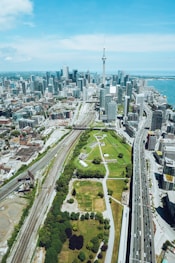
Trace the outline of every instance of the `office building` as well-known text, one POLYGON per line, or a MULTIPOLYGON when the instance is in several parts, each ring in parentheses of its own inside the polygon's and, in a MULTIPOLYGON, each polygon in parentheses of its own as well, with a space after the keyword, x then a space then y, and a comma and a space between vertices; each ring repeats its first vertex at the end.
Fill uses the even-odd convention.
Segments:
POLYGON ((107 94, 106 96, 105 94, 105 114, 108 115, 108 102, 109 104, 112 100, 112 95, 111 94, 107 94))
POLYGON ((123 92, 123 90, 121 86, 120 85, 116 85, 118 86, 118 97, 117 102, 120 104, 122 104, 123 92))
POLYGON ((115 121, 116 120, 117 106, 115 101, 112 101, 108 103, 107 106, 107 120, 108 122, 115 121))
POLYGON ((160 129, 161 131, 162 125, 163 115, 161 110, 155 110, 152 115, 152 117, 151 130, 154 131, 158 129, 160 129))
POLYGON ((129 106, 130 98, 129 96, 125 95, 124 100, 124 117, 126 118, 128 114, 129 110, 129 106))
POLYGON ((129 96, 130 99, 132 99, 132 83, 129 81, 127 81, 126 84, 126 95, 129 96))
POLYGON ((136 105, 140 106, 139 107, 139 117, 143 118, 142 117, 143 115, 144 101, 144 94, 142 93, 138 94, 136 94, 136 105))

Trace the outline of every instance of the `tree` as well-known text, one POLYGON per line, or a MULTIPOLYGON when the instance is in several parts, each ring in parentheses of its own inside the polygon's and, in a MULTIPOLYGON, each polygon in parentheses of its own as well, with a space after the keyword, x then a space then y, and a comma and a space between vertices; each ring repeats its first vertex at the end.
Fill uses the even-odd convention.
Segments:
POLYGON ((72 191, 72 196, 75 196, 76 195, 76 191, 75 187, 72 191))
POLYGON ((21 133, 17 130, 13 130, 11 133, 12 136, 18 137, 20 134, 21 133))
POLYGON ((102 259, 103 256, 102 253, 99 253, 97 257, 100 259, 102 259))
POLYGON ((72 250, 78 249, 79 250, 83 247, 84 241, 84 239, 82 235, 78 236, 76 235, 72 235, 69 240, 69 248, 72 250))
POLYGON ((128 176, 130 178, 132 175, 132 164, 128 164, 126 167, 127 178, 128 176))
POLYGON ((99 157, 95 157, 92 162, 92 163, 96 164, 100 164, 101 162, 101 158, 99 157))
POLYGON ((112 196, 113 192, 111 189, 108 189, 108 195, 112 196))
POLYGON ((72 235, 72 229, 70 228, 66 228, 65 231, 67 238, 70 238, 72 235))
POLYGON ((93 219, 94 219, 95 213, 93 212, 90 213, 90 218, 93 219))
POLYGON ((89 218, 89 213, 86 213, 85 215, 85 219, 88 220, 89 218))
POLYGON ((45 263, 51 263, 49 262, 56 263, 58 262, 57 253, 54 248, 50 247, 51 248, 48 248, 46 252, 45 263))
POLYGON ((40 235, 39 240, 39 244, 41 247, 45 247, 46 249, 50 246, 51 238, 51 234, 48 228, 43 228, 40 230, 39 237, 40 235))
POLYGON ((74 203, 74 199, 72 198, 71 198, 68 200, 66 201, 71 204, 74 203))
POLYGON ((81 262, 85 261, 86 257, 84 252, 82 251, 81 250, 78 256, 78 258, 81 260, 79 261, 83 261, 81 262))
POLYGON ((98 192, 98 196, 101 198, 105 197, 103 196, 105 195, 101 192, 98 192))
POLYGON ((107 244, 103 244, 101 248, 101 251, 106 251, 108 247, 108 245, 107 244))
POLYGON ((85 217, 85 215, 83 213, 80 218, 81 221, 84 221, 85 217))
POLYGON ((118 156, 118 158, 123 158, 123 153, 119 153, 118 156))

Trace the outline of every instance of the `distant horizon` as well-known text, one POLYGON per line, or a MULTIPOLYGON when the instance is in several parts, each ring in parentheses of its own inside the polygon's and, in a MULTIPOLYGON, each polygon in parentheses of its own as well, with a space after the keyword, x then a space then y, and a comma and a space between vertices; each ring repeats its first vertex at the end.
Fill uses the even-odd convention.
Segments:
MULTIPOLYGON (((135 70, 136 69, 131 70, 119 69, 115 71, 114 70, 112 71, 109 70, 108 72, 106 69, 106 75, 108 75, 112 74, 117 75, 118 73, 118 71, 123 71, 126 75, 135 74, 150 74, 154 73, 155 75, 164 74, 162 75, 173 74, 175 77, 175 70, 171 70, 164 69, 166 70, 160 69, 162 70, 156 69, 141 69, 135 70)), ((0 70, 0 73, 31 73, 29 72, 38 73, 42 73, 51 72, 49 73, 55 72, 55 73, 61 70, 61 67, 60 69, 52 70, 16 70, 3 70, 5 71, 0 70)), ((92 70, 94 71, 79 69, 77 68, 79 67, 71 69, 69 67, 69 72, 71 73, 72 71, 76 69, 80 73, 84 73, 89 71, 91 75, 92 74, 97 74, 102 75, 102 70, 92 70)))

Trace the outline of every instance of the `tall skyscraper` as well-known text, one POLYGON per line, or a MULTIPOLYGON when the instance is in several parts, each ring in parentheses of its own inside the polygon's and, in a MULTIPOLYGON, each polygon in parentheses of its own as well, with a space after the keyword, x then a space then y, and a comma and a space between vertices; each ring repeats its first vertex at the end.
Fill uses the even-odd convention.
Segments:
POLYGON ((124 117, 126 118, 128 114, 129 110, 129 105, 130 97, 126 95, 125 94, 124 101, 124 117))
POLYGON ((65 65, 64 65, 62 69, 63 71, 63 77, 67 80, 69 77, 69 67, 65 65))
POLYGON ((105 63, 106 59, 105 52, 105 48, 103 48, 103 55, 102 59, 103 63, 103 81, 102 82, 105 87, 105 63))
POLYGON ((108 103, 107 106, 108 110, 107 108, 107 120, 108 122, 115 121, 116 120, 116 116, 117 106, 115 101, 112 101, 108 103))
POLYGON ((126 84, 126 95, 130 97, 131 100, 132 97, 132 83, 129 81, 127 81, 126 84))
POLYGON ((154 131, 158 129, 162 130, 161 129, 162 125, 163 115, 161 110, 155 110, 152 115, 152 119, 151 130, 154 131))
POLYGON ((142 119, 143 114, 144 102, 144 93, 139 93, 141 94, 136 94, 136 105, 139 105, 139 115, 142 119))
POLYGON ((122 102, 123 94, 123 90, 121 86, 120 85, 116 85, 118 86, 118 100, 117 101, 120 105, 122 102))
POLYGON ((105 114, 108 114, 108 103, 112 101, 112 95, 110 94, 106 94, 105 97, 105 114))

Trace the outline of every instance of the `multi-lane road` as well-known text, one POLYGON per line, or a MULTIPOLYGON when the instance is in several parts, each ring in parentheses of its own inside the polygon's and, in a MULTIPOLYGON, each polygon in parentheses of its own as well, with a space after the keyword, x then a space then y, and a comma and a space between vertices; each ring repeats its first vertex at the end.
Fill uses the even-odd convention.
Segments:
POLYGON ((133 178, 132 199, 131 232, 130 250, 129 263, 155 263, 154 240, 153 226, 151 214, 149 194, 148 190, 149 186, 147 178, 147 172, 145 158, 145 145, 144 143, 146 139, 147 132, 144 128, 150 126, 151 113, 147 109, 147 119, 143 122, 138 131, 135 138, 133 152, 133 178))

